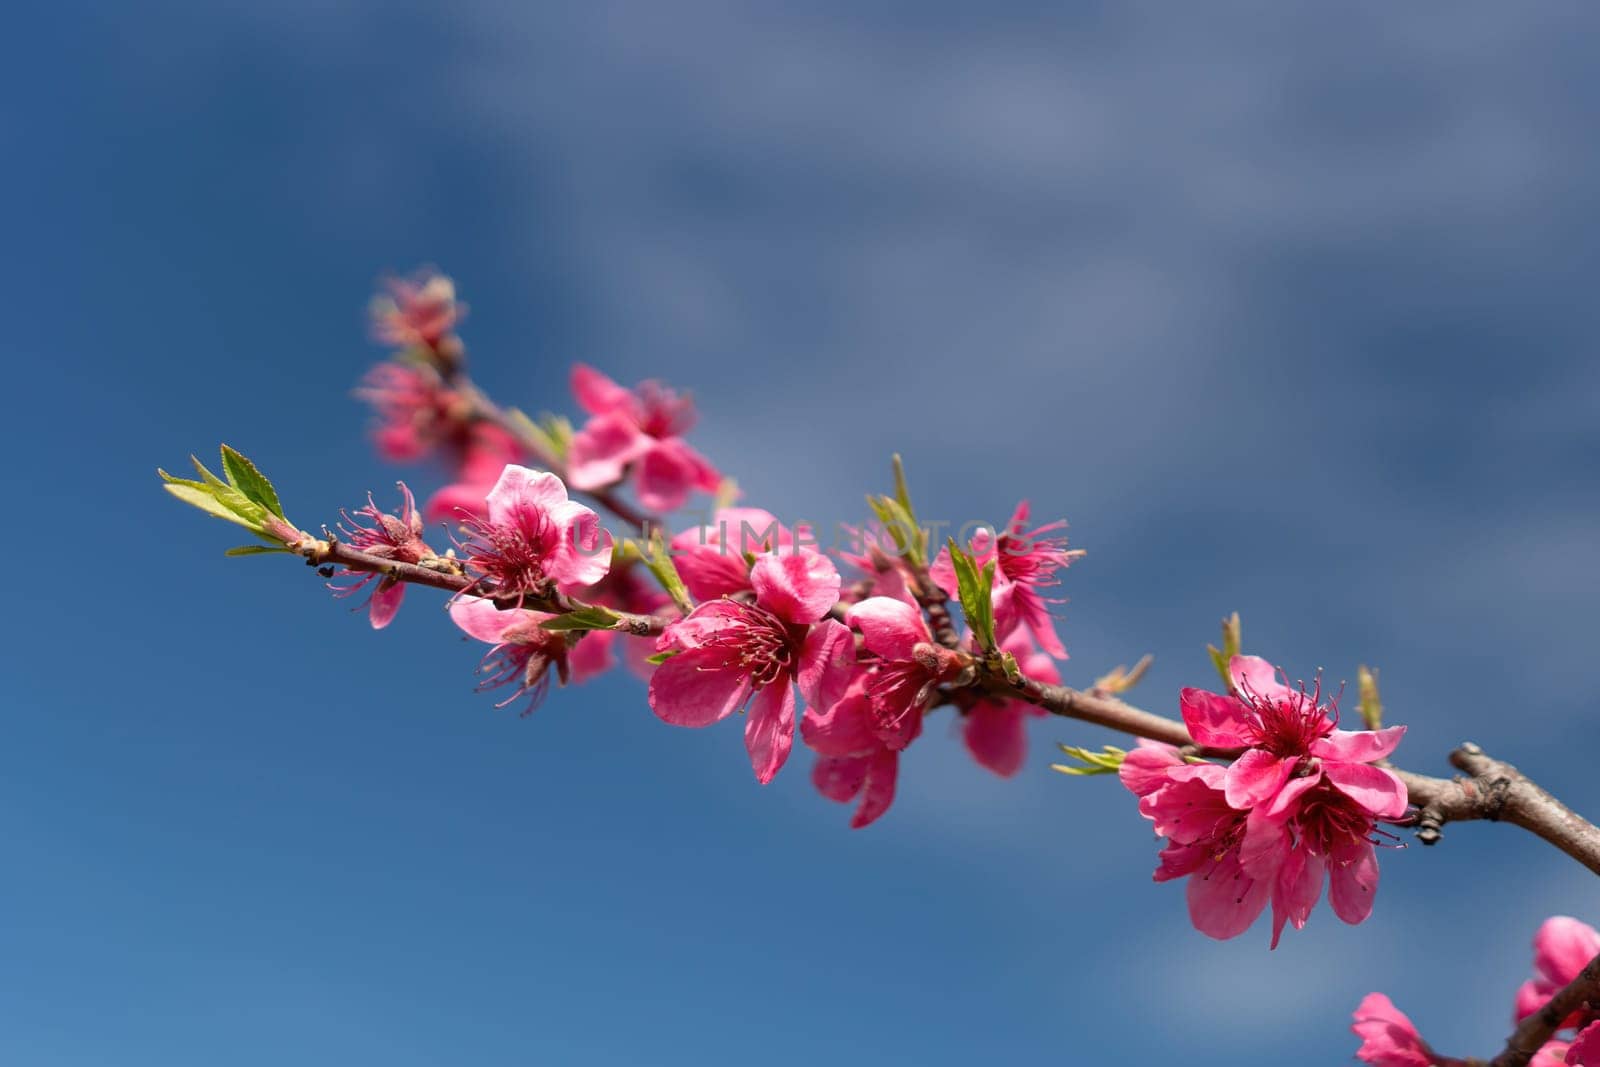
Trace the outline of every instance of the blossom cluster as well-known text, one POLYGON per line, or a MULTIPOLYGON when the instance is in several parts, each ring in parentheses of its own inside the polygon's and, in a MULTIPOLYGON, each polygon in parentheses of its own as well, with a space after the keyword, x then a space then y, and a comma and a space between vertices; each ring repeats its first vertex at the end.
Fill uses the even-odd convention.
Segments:
POLYGON ((1381 763, 1395 750, 1406 728, 1398 726, 1378 731, 1339 730, 1336 700, 1324 702, 1319 678, 1312 688, 1289 686, 1272 665, 1257 656, 1234 655, 1229 662, 1230 692, 1224 695, 1191 688, 1181 691, 1181 716, 1197 745, 1234 756, 1230 765, 1190 759, 1172 745, 1144 742, 1126 757, 1119 772, 1124 785, 1139 797, 1139 811, 1167 841, 1154 877, 1159 881, 1186 877, 1190 917, 1198 930, 1219 940, 1241 935, 1271 903, 1272 947, 1276 947, 1286 924, 1302 929, 1327 884, 1331 908, 1345 923, 1358 924, 1370 915, 1378 882, 1375 845, 1380 839, 1379 821, 1402 818, 1408 806, 1405 785, 1381 763))
MULTIPOLYGON (((1581 971, 1600 954, 1600 932, 1579 920, 1558 915, 1543 922, 1534 939, 1534 975, 1517 990, 1513 1016, 1518 1023, 1542 1010, 1558 992, 1577 979, 1581 971)), ((1413 1022, 1382 993, 1373 993, 1365 997, 1354 1013, 1352 1031, 1363 1040, 1356 1057, 1375 1067, 1447 1067, 1463 1061, 1437 1054, 1421 1036, 1413 1022)), ((1533 1067, 1600 1067, 1600 1004, 1586 1003, 1561 1020, 1556 1035, 1543 1044, 1528 1063, 1533 1067)))

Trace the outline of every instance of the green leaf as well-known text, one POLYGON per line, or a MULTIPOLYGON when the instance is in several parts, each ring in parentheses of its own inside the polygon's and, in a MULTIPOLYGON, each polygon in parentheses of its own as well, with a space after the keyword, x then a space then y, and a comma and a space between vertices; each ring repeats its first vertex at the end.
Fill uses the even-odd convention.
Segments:
POLYGON ((1378 683, 1378 672, 1361 664, 1358 669, 1359 710, 1368 729, 1376 731, 1382 728, 1383 720, 1383 709, 1379 694, 1378 683))
POLYGON ((622 621, 620 616, 608 609, 598 605, 586 605, 578 609, 547 619, 540 624, 541 628, 552 631, 593 630, 606 630, 613 629, 622 621))
POLYGON ((995 644, 994 616, 991 596, 994 565, 992 561, 980 571, 971 557, 952 538, 947 542, 957 579, 959 599, 966 620, 981 649, 985 651, 992 649, 995 644))
POLYGON ((895 487, 895 500, 900 506, 915 536, 915 554, 912 562, 920 564, 926 561, 928 549, 928 533, 923 530, 917 517, 910 497, 902 457, 897 453, 892 455, 895 487))
POLYGON ((225 473, 231 485, 250 501, 261 506, 280 518, 286 518, 274 486, 249 459, 224 443, 221 447, 221 458, 225 473))
POLYGON ((215 500, 238 516, 241 524, 260 532, 269 513, 265 507, 250 500, 241 492, 212 473, 195 457, 191 455, 191 461, 215 500))
POLYGON ((665 651, 656 653, 646 658, 647 662, 653 665, 658 665, 679 654, 683 650, 677 649, 670 649, 665 651))
POLYGON ((922 537, 914 519, 895 498, 884 496, 867 496, 867 503, 894 542, 898 554, 919 566, 926 561, 921 548, 922 537))
POLYGON ((276 553, 291 554, 287 548, 264 545, 242 545, 226 550, 224 555, 234 557, 276 553))
POLYGON ((1207 649, 1211 659, 1226 689, 1230 691, 1234 685, 1229 667, 1232 657, 1240 654, 1242 646, 1242 630, 1239 612, 1234 612, 1231 616, 1222 620, 1221 629, 1223 647, 1219 649, 1208 644, 1207 649))
POLYGON ((1127 753, 1123 750, 1109 745, 1099 752, 1067 745, 1061 743, 1058 747, 1070 758, 1077 761, 1077 765, 1065 764, 1053 764, 1051 769, 1072 776, 1090 776, 1117 773, 1127 753))
POLYGON ((169 479, 163 488, 178 499, 213 516, 242 526, 254 532, 259 532, 259 525, 242 517, 217 499, 211 487, 189 481, 171 478, 162 472, 169 479))
POLYGON ((665 541, 659 530, 655 530, 643 550, 644 562, 679 609, 686 615, 694 610, 694 603, 672 560, 665 541))

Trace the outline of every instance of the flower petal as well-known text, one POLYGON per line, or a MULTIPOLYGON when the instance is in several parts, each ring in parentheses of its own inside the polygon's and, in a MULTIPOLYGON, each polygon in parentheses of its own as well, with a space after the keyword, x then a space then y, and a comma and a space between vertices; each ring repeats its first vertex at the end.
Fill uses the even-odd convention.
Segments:
POLYGON ((838 600, 840 577, 832 562, 820 553, 787 551, 760 556, 751 567, 750 582, 756 592, 758 604, 788 623, 807 624, 819 621, 838 600))
POLYGON ((1002 777, 1012 777, 1022 768, 1026 756, 1027 744, 1023 710, 1013 700, 1002 703, 982 701, 969 712, 964 721, 963 738, 969 752, 980 765, 1002 777))
POLYGON ((1600 933, 1587 924, 1569 916, 1555 916, 1548 919, 1540 926, 1533 943, 1535 952, 1534 964, 1537 974, 1551 985, 1564 986, 1575 980, 1581 970, 1600 953, 1600 933))
POLYGON ((1271 887, 1270 881, 1250 878, 1240 867, 1237 852, 1228 852, 1219 860, 1194 872, 1189 877, 1186 893, 1190 917, 1196 929, 1210 937, 1221 940, 1230 939, 1244 932, 1259 916, 1268 903, 1271 887))
POLYGON ((883 815, 890 807, 894 798, 898 771, 899 759, 898 753, 884 750, 868 759, 868 769, 860 804, 850 820, 851 829, 860 829, 869 825, 883 815))
POLYGON ((1229 661, 1229 671, 1235 690, 1269 700, 1289 701, 1297 706, 1301 700, 1300 692, 1279 681, 1277 668, 1261 657, 1246 655, 1235 655, 1229 661))
POLYGON ((886 660, 895 661, 908 661, 913 659, 913 650, 918 643, 931 643, 931 638, 920 609, 899 600, 883 596, 874 596, 861 601, 849 609, 848 618, 851 626, 861 631, 867 649, 886 660))
POLYGON ((1376 818, 1398 818, 1404 815, 1408 804, 1408 794, 1405 786, 1393 772, 1369 764, 1340 762, 1329 760, 1322 763, 1323 774, 1336 788, 1359 804, 1376 818))
POLYGON ((591 418, 571 439, 566 458, 567 475, 574 487, 587 490, 613 485, 622 479, 626 465, 642 456, 653 442, 626 414, 614 413, 591 418))
POLYGON ((757 694, 751 705, 745 728, 745 742, 758 782, 764 785, 770 782, 786 761, 792 748, 795 728, 795 703, 793 687, 789 678, 781 676, 757 694))
POLYGON ((549 518, 559 532, 559 540, 545 564, 545 574, 566 590, 599 582, 610 570, 614 545, 612 535, 601 525, 598 515, 591 509, 574 501, 566 501, 549 509, 549 518))
POLYGON ((570 373, 570 386, 579 405, 591 415, 601 415, 615 411, 632 411, 636 402, 632 392, 589 365, 580 362, 574 364, 570 373))
POLYGON ((1321 894, 1325 875, 1325 860, 1302 848, 1294 850, 1282 867, 1274 884, 1272 901, 1273 921, 1271 948, 1276 948, 1286 921, 1297 930, 1302 929, 1321 894))
POLYGON ((1226 798, 1229 805, 1242 810, 1267 802, 1277 795, 1288 780, 1296 765, 1297 760, 1280 758, 1263 749, 1251 749, 1238 758, 1227 770, 1225 781, 1226 798))
POLYGON ((1312 755, 1345 762, 1370 763, 1383 759, 1391 755, 1400 742, 1406 730, 1406 726, 1396 726, 1377 731, 1351 731, 1335 730, 1326 737, 1313 742, 1309 749, 1312 755))
POLYGON ((401 606, 405 593, 405 583, 384 578, 380 580, 370 599, 369 619, 374 630, 387 627, 393 620, 401 606))
POLYGON ((1169 773, 1173 768, 1183 766, 1185 762, 1175 746, 1146 740, 1141 738, 1135 748, 1127 753, 1118 771, 1119 779, 1125 787, 1140 797, 1146 796, 1167 785, 1169 781, 1169 773))
POLYGON ((450 602, 448 609, 452 621, 465 632, 476 639, 493 644, 502 644, 506 631, 548 616, 523 609, 500 610, 490 601, 482 598, 462 596, 450 602))
POLYGON ((1347 924, 1358 924, 1370 916, 1379 879, 1379 872, 1374 846, 1364 839, 1355 839, 1335 849, 1329 859, 1329 901, 1336 915, 1347 924))
POLYGON ((694 648, 671 657, 658 666, 650 681, 648 699, 651 708, 660 719, 673 725, 689 727, 705 727, 726 718, 750 697, 751 686, 747 675, 735 668, 722 669, 706 649, 694 648))
POLYGON ((825 619, 811 627, 802 646, 795 678, 807 706, 827 708, 837 703, 843 696, 855 670, 855 640, 849 628, 833 619, 825 619))
POLYGON ((856 680, 841 700, 824 709, 816 705, 808 707, 801 721, 801 735, 804 742, 819 754, 830 757, 866 755, 882 747, 874 731, 870 705, 862 685, 856 680))
POLYGON ((847 803, 858 795, 865 784, 869 771, 869 758, 860 756, 822 757, 813 766, 812 781, 816 789, 825 797, 839 803, 847 803))
POLYGON ((1250 724, 1249 709, 1238 699, 1195 688, 1183 688, 1180 695, 1180 711, 1190 734, 1199 745, 1222 749, 1248 747, 1247 730, 1250 724))
POLYGON ((548 472, 534 470, 515 464, 510 464, 504 467, 498 479, 487 495, 486 501, 490 521, 499 524, 516 522, 522 516, 530 512, 544 512, 566 502, 568 498, 567 490, 560 478, 548 472))

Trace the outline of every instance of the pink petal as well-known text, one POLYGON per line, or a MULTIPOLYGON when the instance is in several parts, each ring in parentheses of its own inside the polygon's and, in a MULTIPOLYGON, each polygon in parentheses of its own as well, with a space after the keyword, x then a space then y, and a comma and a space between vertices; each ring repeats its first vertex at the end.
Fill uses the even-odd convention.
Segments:
POLYGON ((380 580, 370 600, 369 618, 373 629, 381 629, 387 627, 393 620, 401 606, 405 593, 405 583, 384 578, 380 580))
POLYGON ((505 467, 487 497, 486 502, 490 521, 498 524, 516 522, 525 514, 543 512, 567 502, 568 497, 565 485, 553 474, 512 464, 505 467))
POLYGON ((1379 871, 1374 848, 1371 843, 1364 840, 1355 840, 1334 850, 1329 859, 1329 901, 1336 915, 1347 924, 1358 924, 1370 916, 1379 879, 1379 871))
POLYGON ((620 634, 607 631, 595 631, 586 634, 574 644, 569 646, 568 663, 570 674, 570 681, 574 684, 581 684, 611 669, 617 663, 613 648, 620 634))
POLYGON ((1359 804, 1376 818, 1399 818, 1405 814, 1408 801, 1406 787, 1393 772, 1369 764, 1340 762, 1329 760, 1322 763, 1323 774, 1336 788, 1359 804))
POLYGON ((429 522, 459 523, 466 518, 474 517, 481 518, 486 515, 485 499, 490 485, 474 483, 459 482, 445 486, 429 497, 423 509, 425 519, 429 522))
POLYGON ((1290 779, 1269 802, 1260 809, 1264 816, 1278 820, 1282 820, 1292 817, 1297 811, 1299 798, 1321 782, 1323 776, 1321 768, 1313 770, 1307 775, 1290 779))
POLYGON ((1273 928, 1271 948, 1276 948, 1286 922, 1298 930, 1303 928, 1321 893, 1325 875, 1325 863, 1322 857, 1312 855, 1303 848, 1293 852, 1280 871, 1273 893, 1273 928))
POLYGON ((762 556, 751 566, 750 581, 756 592, 758 604, 787 622, 798 624, 812 623, 823 618, 838 600, 840 577, 830 559, 818 553, 786 551, 762 556))
POLYGON ((1251 812, 1246 822, 1246 831, 1240 843, 1239 854, 1241 867, 1253 877, 1268 880, 1277 877, 1293 855, 1292 843, 1285 820, 1270 818, 1259 808, 1251 812))
POLYGON ((545 564, 546 574, 565 589, 595 584, 607 574, 612 563, 613 536, 602 527, 598 516, 592 509, 573 501, 565 501, 548 509, 549 520, 559 532, 559 542, 545 564))
POLYGON ((1027 745, 1023 713, 1012 700, 1002 704, 983 700, 976 705, 966 717, 963 730, 963 738, 970 753, 979 764, 1002 777, 1012 777, 1021 769, 1025 761, 1027 745))
POLYGON ((751 705, 745 728, 745 742, 758 782, 764 785, 770 782, 786 761, 793 745, 795 725, 795 700, 792 686, 788 677, 781 677, 757 693, 751 705))
POLYGON ((1230 749, 1248 747, 1247 732, 1250 721, 1248 708, 1236 698, 1216 694, 1196 688, 1184 688, 1180 695, 1180 711, 1191 736, 1199 745, 1220 749, 1230 749))
POLYGON ((1288 780, 1297 762, 1293 759, 1281 759, 1262 749, 1251 749, 1238 758, 1227 771, 1225 782, 1226 798, 1230 805, 1241 810, 1265 803, 1275 796, 1288 780))
POLYGON ((1283 700, 1299 703, 1302 694, 1279 681, 1277 670, 1266 660, 1258 656, 1236 655, 1229 661, 1229 672, 1237 690, 1270 700, 1283 700))
POLYGON ((1567 1049, 1565 1060, 1567 1067, 1600 1067, 1600 1020, 1584 1028, 1567 1049))
MULTIPOLYGON (((1582 1067, 1582 1061, 1573 1058, 1570 1047, 1567 1042, 1552 1038, 1539 1049, 1528 1062, 1528 1067, 1582 1067)), ((1596 1062, 1590 1057, 1584 1057, 1591 1066, 1596 1062)))
POLYGON ((1364 1041, 1356 1054, 1360 1060, 1378 1067, 1432 1067, 1435 1058, 1409 1018, 1399 1011, 1384 994, 1374 993, 1365 997, 1355 1011, 1351 1030, 1364 1041))
POLYGON ((918 643, 930 643, 931 639, 920 608, 889 597, 875 596, 861 601, 849 609, 848 618, 851 625, 862 632, 867 649, 886 660, 895 661, 908 661, 913 659, 913 650, 918 643))
POLYGON ((956 577, 948 546, 941 550, 929 568, 929 573, 934 582, 951 598, 956 598, 959 594, 959 583, 956 577))
POLYGON ((687 446, 676 438, 654 441, 643 453, 638 468, 635 485, 640 502, 648 509, 658 512, 670 512, 682 507, 698 479, 699 470, 687 446))
POLYGON ((680 535, 672 541, 673 559, 679 573, 691 595, 699 601, 713 601, 723 596, 744 591, 750 588, 748 563, 742 556, 718 545, 686 547, 679 542, 687 535, 680 535))
POLYGON ((570 385, 579 405, 591 415, 601 415, 614 411, 632 411, 636 402, 631 391, 623 387, 602 373, 583 363, 575 363, 570 373, 570 385))
POLYGON ((1184 761, 1175 746, 1139 739, 1137 747, 1128 753, 1119 769, 1119 778, 1123 785, 1138 796, 1146 796, 1168 784, 1170 771, 1174 768, 1184 766, 1184 761))
POLYGON ((1548 1002, 1553 994, 1547 987, 1533 980, 1527 980, 1518 988, 1514 1004, 1514 1018, 1519 1022, 1538 1011, 1548 1002))
POLYGON ((1237 853, 1227 853, 1207 869, 1198 870, 1188 878, 1187 897, 1190 916, 1196 929, 1210 937, 1221 940, 1229 939, 1243 933, 1264 910, 1270 894, 1271 882, 1264 880, 1251 879, 1240 867, 1237 853))
POLYGON ((1067 659, 1068 655, 1055 629, 1054 620, 1042 598, 1025 587, 1018 585, 1013 587, 1012 600, 1015 609, 1022 621, 1032 633, 1043 650, 1056 659, 1067 659))
POLYGON ((532 622, 536 623, 550 616, 522 609, 499 610, 491 601, 481 598, 463 596, 450 602, 448 609, 452 621, 465 632, 476 639, 493 644, 501 644, 505 639, 506 631, 532 622))
POLYGON ((1371 763, 1388 757, 1399 744, 1406 730, 1405 726, 1396 726, 1377 731, 1351 731, 1335 730, 1326 737, 1313 742, 1309 748, 1312 755, 1345 762, 1362 763, 1371 763))
POLYGON ((854 638, 849 628, 833 619, 825 619, 811 627, 802 646, 795 678, 807 706, 830 708, 842 698, 854 672, 856 660, 854 638))
POLYGON ((816 704, 808 708, 801 722, 801 736, 806 744, 823 756, 836 757, 863 755, 877 750, 881 745, 875 733, 869 703, 861 686, 853 683, 844 698, 822 711, 816 704))
POLYGON ((1558 987, 1564 986, 1575 980, 1581 970, 1600 953, 1600 933, 1587 924, 1566 915, 1548 918, 1540 927, 1533 942, 1535 953, 1534 965, 1537 972, 1545 981, 1558 987))
POLYGON ((566 463, 568 477, 575 488, 586 490, 597 489, 615 484, 622 479, 625 467, 645 453, 653 442, 624 413, 601 415, 592 419, 574 435, 569 444, 566 463))
POLYGON ((847 803, 858 795, 865 784, 869 771, 869 758, 860 756, 819 758, 813 767, 812 776, 813 784, 824 797, 840 803, 847 803))
POLYGON ((708 726, 725 718, 742 705, 750 696, 751 686, 747 675, 736 669, 719 669, 713 656, 705 650, 696 648, 671 657, 658 666, 650 681, 648 700, 651 708, 660 719, 674 725, 692 727, 708 726))
POLYGON ((889 809, 894 798, 898 771, 899 755, 891 751, 883 751, 868 759, 868 771, 860 803, 850 822, 851 829, 861 829, 875 821, 889 809))

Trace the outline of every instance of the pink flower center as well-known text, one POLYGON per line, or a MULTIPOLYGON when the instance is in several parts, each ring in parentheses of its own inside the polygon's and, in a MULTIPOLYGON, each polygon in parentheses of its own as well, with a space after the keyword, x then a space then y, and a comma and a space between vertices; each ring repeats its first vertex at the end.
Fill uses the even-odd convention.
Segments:
POLYGON ((545 564, 553 549, 559 544, 560 532, 545 512, 533 508, 521 508, 510 522, 496 523, 475 519, 468 523, 473 538, 467 547, 470 564, 505 592, 535 591, 545 583, 545 564))
POLYGON ((923 706, 931 692, 934 676, 920 664, 912 661, 884 662, 866 681, 866 691, 876 730, 881 734, 899 734, 908 728, 910 719, 922 712, 923 706))
POLYGON ((1304 757, 1308 755, 1312 743, 1330 734, 1337 725, 1337 701, 1330 701, 1333 717, 1324 712, 1320 704, 1321 692, 1319 674, 1313 691, 1308 694, 1302 685, 1297 695, 1291 697, 1267 696, 1254 692, 1247 684, 1240 687, 1239 698, 1254 712, 1253 721, 1246 725, 1245 735, 1251 746, 1264 749, 1280 758, 1304 757))
POLYGON ((729 601, 736 605, 736 614, 726 616, 724 624, 701 645, 716 657, 716 668, 736 670, 748 676, 754 688, 759 689, 792 676, 804 630, 788 626, 770 612, 758 606, 729 601))
POLYGON ((564 685, 567 677, 566 649, 564 637, 534 626, 509 631, 504 635, 508 640, 491 648, 485 655, 478 671, 485 677, 477 688, 481 691, 508 686, 515 686, 510 696, 494 705, 503 708, 527 694, 528 702, 521 714, 527 717, 541 704, 550 687, 550 667, 555 666, 564 685))

